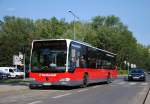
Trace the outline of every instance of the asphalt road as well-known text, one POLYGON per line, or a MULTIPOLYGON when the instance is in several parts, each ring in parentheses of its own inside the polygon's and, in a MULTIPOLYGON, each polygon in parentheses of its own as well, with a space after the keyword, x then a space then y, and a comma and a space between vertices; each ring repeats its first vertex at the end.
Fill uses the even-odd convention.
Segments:
POLYGON ((70 89, 61 88, 57 87, 45 89, 37 89, 35 90, 25 89, 17 91, 9 91, 6 93, 0 93, 0 104, 143 104, 143 102, 146 96, 148 90, 150 86, 150 74, 146 82, 131 82, 125 81, 122 79, 121 78, 117 79, 111 83, 109 84, 105 84, 103 83, 90 85, 89 87, 85 88, 80 88, 78 87, 70 89))

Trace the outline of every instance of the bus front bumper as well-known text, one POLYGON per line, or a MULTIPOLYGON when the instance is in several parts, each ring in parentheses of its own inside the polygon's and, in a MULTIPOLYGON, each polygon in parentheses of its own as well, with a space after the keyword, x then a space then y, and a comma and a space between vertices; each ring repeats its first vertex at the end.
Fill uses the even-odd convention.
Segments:
POLYGON ((31 82, 29 85, 30 88, 45 87, 54 86, 77 86, 82 84, 82 81, 66 81, 52 82, 41 82, 33 81, 35 82, 31 82))

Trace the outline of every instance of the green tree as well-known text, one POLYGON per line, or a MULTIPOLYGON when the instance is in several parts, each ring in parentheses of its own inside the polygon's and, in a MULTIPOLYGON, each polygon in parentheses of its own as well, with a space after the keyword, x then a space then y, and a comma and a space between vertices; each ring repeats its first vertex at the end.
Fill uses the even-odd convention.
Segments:
POLYGON ((0 44, 1 51, 0 56, 0 60, 1 58, 0 64, 1 66, 12 65, 12 58, 14 54, 18 54, 19 50, 20 52, 21 50, 24 45, 30 45, 29 41, 30 35, 34 30, 34 26, 33 21, 29 19, 23 18, 11 17, 7 16, 3 18, 5 19, 4 20, 2 25, 1 26, 0 41, 1 39, 0 44))
MULTIPOLYGON (((123 61, 124 63, 125 60, 131 63, 133 63, 140 67, 142 67, 148 70, 150 70, 150 45, 148 46, 144 46, 138 43, 134 36, 132 32, 128 30, 128 27, 121 22, 119 18, 113 15, 111 16, 96 16, 92 18, 90 22, 86 22, 78 21, 75 22, 76 34, 76 40, 86 42, 94 46, 99 48, 104 49, 117 54, 117 64, 121 67, 125 66, 124 65, 123 61)), ((11 16, 5 16, 3 20, 0 20, 0 65, 3 66, 7 66, 12 65, 12 58, 14 54, 18 54, 18 52, 22 50, 23 47, 26 47, 27 60, 29 60, 31 44, 32 40, 37 39, 47 39, 64 38, 73 39, 73 32, 74 22, 66 22, 65 19, 58 20, 55 16, 49 19, 39 19, 34 21, 30 19, 26 18, 22 18, 11 16)))

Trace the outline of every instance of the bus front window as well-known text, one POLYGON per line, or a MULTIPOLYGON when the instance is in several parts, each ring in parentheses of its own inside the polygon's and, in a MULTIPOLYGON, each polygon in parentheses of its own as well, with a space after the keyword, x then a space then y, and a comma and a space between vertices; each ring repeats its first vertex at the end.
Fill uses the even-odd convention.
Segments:
POLYGON ((66 41, 36 41, 38 42, 34 42, 32 53, 31 62, 31 67, 32 65, 31 70, 33 72, 65 72, 66 68, 66 64, 67 50, 66 41))

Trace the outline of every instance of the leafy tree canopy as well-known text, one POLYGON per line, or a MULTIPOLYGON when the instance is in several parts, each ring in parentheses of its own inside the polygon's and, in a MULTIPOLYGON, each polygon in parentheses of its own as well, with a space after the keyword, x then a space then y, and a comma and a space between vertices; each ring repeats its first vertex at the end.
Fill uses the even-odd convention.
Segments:
MULTIPOLYGON (((135 64, 140 67, 144 67, 145 69, 150 70, 150 45, 148 46, 144 46, 138 43, 132 32, 128 30, 128 27, 121 22, 119 18, 113 15, 111 16, 96 16, 92 18, 90 22, 86 22, 78 21, 75 22, 75 26, 76 40, 83 41, 89 43, 94 46, 100 48, 113 52, 117 54, 117 65, 123 68, 124 63, 123 63, 125 60, 135 64)), ((73 30, 74 22, 66 22, 65 19, 58 20, 55 16, 49 19, 40 19, 33 21, 32 19, 16 17, 12 16, 5 16, 2 21, 1 19, 0 22, 0 66, 8 66, 12 65, 12 58, 14 54, 18 54, 19 51, 22 51, 23 47, 26 47, 27 61, 28 59, 29 61, 30 49, 31 43, 33 39, 45 39, 50 38, 48 39, 59 38, 66 38, 73 39, 73 30)), ((29 63, 28 61, 26 62, 29 63)))

